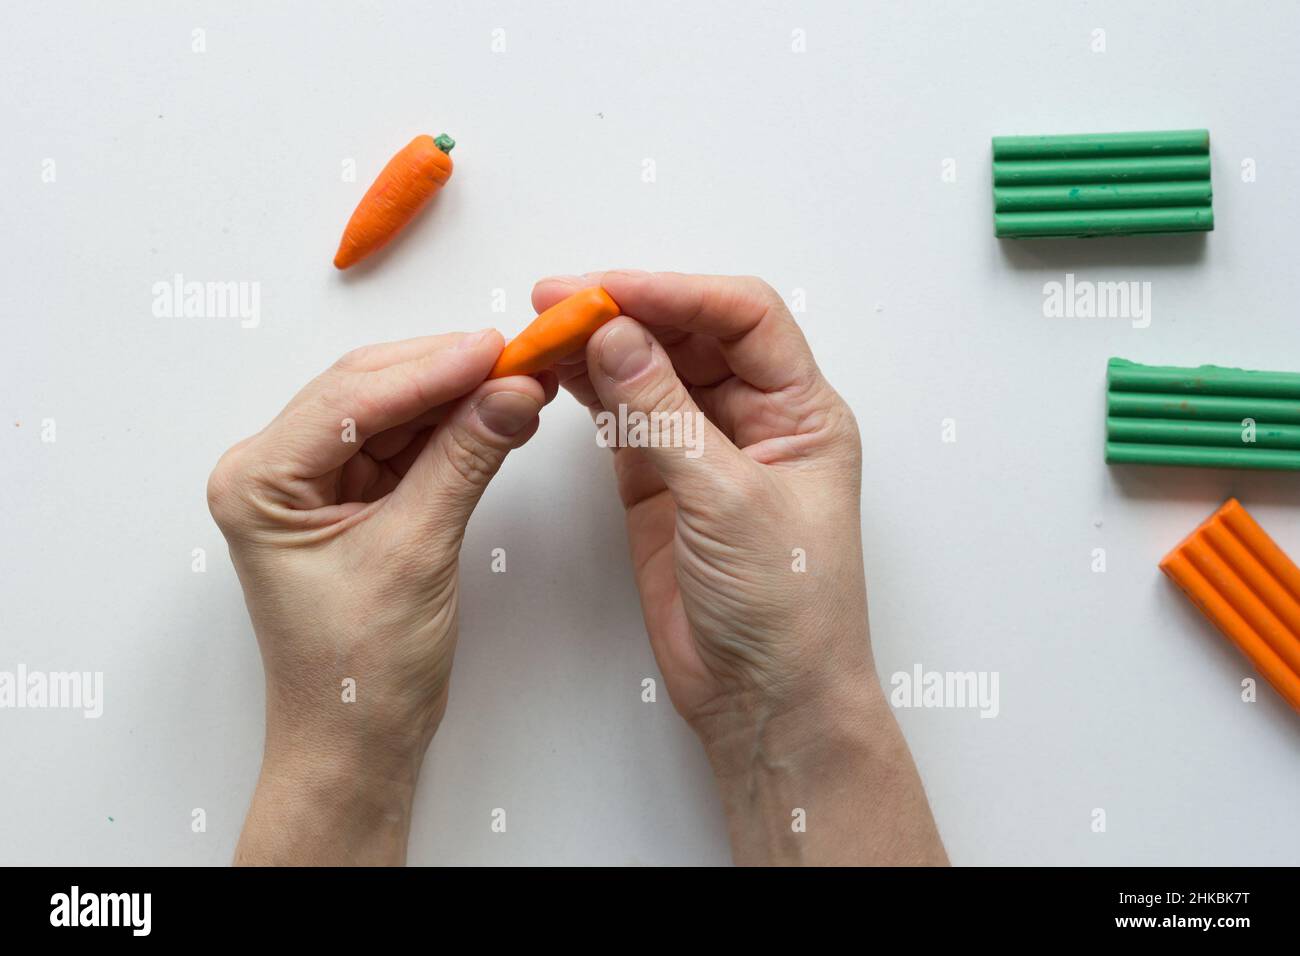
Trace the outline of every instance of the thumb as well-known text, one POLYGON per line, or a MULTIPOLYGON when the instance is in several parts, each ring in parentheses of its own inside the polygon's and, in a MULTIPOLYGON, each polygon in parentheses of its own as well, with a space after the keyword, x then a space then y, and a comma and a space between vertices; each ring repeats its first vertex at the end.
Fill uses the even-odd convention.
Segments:
POLYGON ((435 431, 392 494, 394 511, 403 533, 417 532, 457 548, 470 516, 491 479, 495 476, 510 451, 524 444, 535 432, 539 423, 538 415, 547 399, 543 386, 533 377, 513 376, 487 382, 456 404, 435 431))
POLYGON ((619 441, 640 449, 663 479, 678 505, 705 505, 719 493, 733 490, 753 464, 699 409, 659 342, 632 318, 620 317, 601 327, 587 344, 587 363, 590 381, 607 415, 605 425, 619 424, 619 441), (620 434, 625 419, 627 435, 620 434))

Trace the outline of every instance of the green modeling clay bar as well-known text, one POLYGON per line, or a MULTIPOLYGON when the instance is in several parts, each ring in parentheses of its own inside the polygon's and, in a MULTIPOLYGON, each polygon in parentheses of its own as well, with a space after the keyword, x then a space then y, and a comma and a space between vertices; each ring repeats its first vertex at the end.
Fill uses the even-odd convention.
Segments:
POLYGON ((1300 470, 1300 373, 1251 371, 1213 366, 1181 368, 1142 365, 1112 357, 1108 364, 1106 462, 1286 470, 1300 470))
POLYGON ((1119 235, 1213 230, 1213 219, 1208 130, 1041 136, 996 137, 992 138, 995 235, 1010 238, 1119 235))

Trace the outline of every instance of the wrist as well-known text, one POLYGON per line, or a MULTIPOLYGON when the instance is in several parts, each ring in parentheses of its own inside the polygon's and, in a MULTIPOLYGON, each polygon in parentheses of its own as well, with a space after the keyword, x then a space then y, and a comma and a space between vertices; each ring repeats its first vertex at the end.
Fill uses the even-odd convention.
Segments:
POLYGON ((285 715, 268 706, 266 741, 261 771, 236 854, 236 864, 297 865, 399 865, 404 863, 414 794, 429 735, 381 730, 377 724, 360 729, 321 720, 305 721, 301 714, 285 715))
POLYGON ((825 680, 807 681, 780 694, 757 689, 728 695, 692 718, 692 726, 703 745, 711 765, 720 782, 747 778, 773 760, 827 758, 856 747, 885 698, 873 670, 866 665, 851 673, 839 670, 825 680))
POLYGON ((364 772, 386 778, 404 778, 418 768, 439 725, 445 705, 437 707, 435 713, 416 713, 406 708, 394 709, 381 698, 378 702, 359 697, 356 702, 331 704, 322 709, 287 706, 270 699, 267 704, 264 762, 287 768, 303 766, 332 770, 339 773, 364 772))
POLYGON ((839 677, 832 686, 786 707, 751 699, 697 725, 716 777, 728 822, 734 861, 740 865, 937 864, 947 862, 913 761, 873 672, 854 678, 839 677))
POLYGON ((403 761, 366 757, 346 747, 315 745, 300 741, 284 747, 269 740, 260 775, 236 854, 237 865, 401 865, 405 860, 412 804, 420 766, 419 757, 403 761))

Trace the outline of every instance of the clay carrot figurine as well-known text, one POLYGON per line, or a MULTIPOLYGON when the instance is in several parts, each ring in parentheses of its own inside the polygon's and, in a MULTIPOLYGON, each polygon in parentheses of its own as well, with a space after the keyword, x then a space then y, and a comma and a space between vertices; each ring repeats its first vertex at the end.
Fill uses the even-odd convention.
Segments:
POLYGON ((391 159, 362 198, 347 225, 334 259, 336 268, 345 269, 386 245, 449 179, 453 168, 450 152, 456 142, 443 133, 435 139, 427 135, 417 136, 391 159))
POLYGON ((597 329, 620 314, 620 307, 602 287, 588 287, 566 298, 544 311, 504 348, 488 378, 498 378, 510 375, 531 374, 546 369, 560 359, 580 349, 597 329))

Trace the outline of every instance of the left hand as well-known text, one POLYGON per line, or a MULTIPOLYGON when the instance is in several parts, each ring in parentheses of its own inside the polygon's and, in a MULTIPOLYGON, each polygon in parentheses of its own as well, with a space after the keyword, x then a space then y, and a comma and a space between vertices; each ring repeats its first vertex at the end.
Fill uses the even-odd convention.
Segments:
POLYGON ((350 353, 303 389, 267 428, 229 449, 209 478, 208 503, 230 547, 262 654, 267 685, 267 731, 262 773, 237 855, 241 862, 401 862, 412 795, 424 753, 444 713, 457 629, 458 556, 468 517, 509 451, 525 443, 538 427, 538 412, 558 391, 554 374, 484 381, 504 345, 500 333, 492 330, 474 335, 452 334, 370 346, 350 353))

